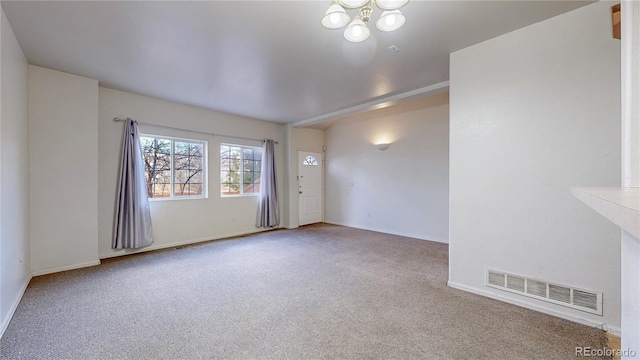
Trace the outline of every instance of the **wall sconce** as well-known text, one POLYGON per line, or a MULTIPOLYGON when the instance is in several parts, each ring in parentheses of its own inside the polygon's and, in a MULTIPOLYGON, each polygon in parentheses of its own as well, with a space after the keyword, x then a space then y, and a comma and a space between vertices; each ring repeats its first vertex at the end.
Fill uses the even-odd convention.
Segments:
POLYGON ((376 144, 377 149, 381 151, 387 150, 390 145, 389 143, 378 143, 380 144, 376 144))

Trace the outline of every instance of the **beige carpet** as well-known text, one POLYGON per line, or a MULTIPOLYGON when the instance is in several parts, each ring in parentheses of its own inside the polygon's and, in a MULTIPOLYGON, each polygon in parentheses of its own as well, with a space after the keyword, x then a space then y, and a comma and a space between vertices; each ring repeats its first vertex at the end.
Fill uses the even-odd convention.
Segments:
POLYGON ((321 224, 293 230, 281 230, 175 249, 106 260, 100 266, 33 278, 0 344, 0 359, 500 359, 574 359, 575 346, 603 347, 606 341, 602 331, 447 287, 448 245, 348 228, 321 224))

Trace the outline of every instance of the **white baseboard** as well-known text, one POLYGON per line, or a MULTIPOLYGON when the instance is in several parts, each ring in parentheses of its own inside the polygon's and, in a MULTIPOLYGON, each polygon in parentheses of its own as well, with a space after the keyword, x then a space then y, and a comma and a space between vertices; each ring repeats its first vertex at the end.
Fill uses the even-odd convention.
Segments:
POLYGON ((621 328, 619 327, 612 326, 608 326, 608 328, 606 331, 618 337, 621 337, 621 328))
POLYGON ((22 298, 27 288, 29 283, 33 276, 29 276, 29 277, 23 285, 21 289, 18 293, 12 304, 10 309, 6 316, 0 324, 0 339, 3 336, 22 298))
POLYGON ((373 227, 367 227, 356 225, 338 222, 328 220, 324 220, 325 223, 335 225, 365 230, 377 232, 387 234, 406 237, 422 240, 430 241, 448 244, 448 239, 443 239, 431 237, 426 237, 414 234, 390 231, 385 229, 381 229, 373 227))
POLYGON ((92 261, 83 263, 75 264, 54 268, 45 269, 34 271, 32 271, 32 276, 39 276, 59 272, 87 267, 93 266, 100 265, 100 260, 95 260, 97 261, 92 261))
POLYGON ((621 332, 621 327, 610 326, 605 323, 595 321, 578 316, 537 306, 528 302, 520 301, 492 292, 449 281, 447 282, 448 286, 460 290, 472 293, 511 304, 560 318, 607 331, 616 336, 620 336, 621 332))
POLYGON ((277 228, 273 229, 269 228, 267 229, 261 228, 251 232, 244 231, 231 233, 218 236, 181 241, 164 244, 153 245, 138 249, 124 249, 114 250, 113 252, 99 255, 100 259, 104 259, 134 254, 163 249, 176 247, 196 244, 198 243, 225 239, 240 236, 254 234, 279 229, 277 228))

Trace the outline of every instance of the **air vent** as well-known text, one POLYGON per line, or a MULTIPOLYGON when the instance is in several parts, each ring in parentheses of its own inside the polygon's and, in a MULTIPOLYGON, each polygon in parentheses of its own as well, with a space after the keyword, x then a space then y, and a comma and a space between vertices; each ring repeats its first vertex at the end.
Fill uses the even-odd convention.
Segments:
POLYGON ((507 275, 507 288, 520 292, 524 292, 525 290, 525 279, 522 277, 507 275))
POLYGON ((533 279, 500 271, 486 269, 486 286, 491 287, 553 303, 596 314, 602 315, 602 293, 579 289, 573 287, 555 284, 540 280, 533 279))
POLYGON ((596 311, 598 307, 597 294, 587 292, 578 290, 573 290, 573 305, 589 308, 596 311))
POLYGON ((505 275, 501 273, 494 273, 490 271, 489 270, 488 277, 488 283, 494 286, 505 287, 505 275))
POLYGON ((530 279, 528 279, 527 284, 527 293, 533 295, 541 297, 547 297, 547 283, 542 282, 530 279))
POLYGON ((567 287, 559 286, 550 284, 549 287, 549 297, 550 299, 562 302, 566 304, 571 304, 571 289, 567 287))

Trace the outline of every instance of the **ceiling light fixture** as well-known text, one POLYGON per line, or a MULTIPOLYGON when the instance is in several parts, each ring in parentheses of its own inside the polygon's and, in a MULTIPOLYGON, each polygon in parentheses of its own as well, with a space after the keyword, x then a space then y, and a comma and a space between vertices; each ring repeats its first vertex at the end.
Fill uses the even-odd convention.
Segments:
POLYGON ((322 19, 322 25, 329 29, 338 29, 343 27, 349 22, 350 18, 344 9, 338 4, 337 0, 333 0, 331 5, 327 11, 322 19))
POLYGON ((321 22, 324 27, 330 29, 339 29, 349 24, 345 30, 343 34, 345 39, 351 42, 361 42, 367 39, 370 35, 368 24, 373 12, 374 4, 383 11, 380 17, 376 23, 376 28, 381 31, 386 32, 397 30, 405 24, 406 18, 398 9, 407 4, 410 0, 332 0, 330 7, 326 12, 321 22), (350 17, 345 9, 355 9, 356 13, 353 20, 349 23, 350 19, 350 17))
POLYGON ((399 10, 392 10, 390 11, 384 11, 380 18, 376 23, 377 29, 381 31, 388 32, 396 30, 403 26, 407 19, 401 14, 399 10))

